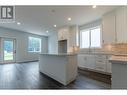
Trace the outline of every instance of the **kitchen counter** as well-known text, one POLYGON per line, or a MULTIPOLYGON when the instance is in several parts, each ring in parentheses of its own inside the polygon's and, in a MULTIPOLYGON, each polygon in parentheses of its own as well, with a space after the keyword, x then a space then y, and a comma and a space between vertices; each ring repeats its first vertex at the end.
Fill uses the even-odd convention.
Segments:
POLYGON ((127 53, 122 53, 118 52, 120 53, 116 52, 105 52, 107 51, 103 52, 97 51, 99 52, 96 51, 94 52, 80 52, 77 54, 90 54, 97 55, 95 54, 100 55, 108 55, 121 56, 127 56, 127 53))
POLYGON ((100 52, 91 52, 87 53, 89 52, 85 52, 83 53, 78 53, 81 54, 90 54, 97 55, 95 54, 106 55, 113 55, 113 53, 100 52))
POLYGON ((127 89, 127 56, 125 55, 121 56, 123 55, 120 56, 116 55, 118 56, 115 55, 113 56, 108 60, 112 63, 112 89, 127 89))
POLYGON ((73 56, 78 54, 74 53, 49 53, 51 54, 47 53, 43 53, 39 55, 47 55, 52 56, 50 55, 55 56, 53 55, 58 56, 73 56))
POLYGON ((113 56, 108 60, 112 63, 116 63, 123 64, 121 63, 127 64, 127 55, 121 55, 123 54, 119 55, 115 55, 113 56))
POLYGON ((77 75, 77 55, 75 54, 67 54, 63 53, 65 54, 40 54, 39 57, 39 71, 44 74, 54 79, 64 85, 66 85, 75 80, 77 75))

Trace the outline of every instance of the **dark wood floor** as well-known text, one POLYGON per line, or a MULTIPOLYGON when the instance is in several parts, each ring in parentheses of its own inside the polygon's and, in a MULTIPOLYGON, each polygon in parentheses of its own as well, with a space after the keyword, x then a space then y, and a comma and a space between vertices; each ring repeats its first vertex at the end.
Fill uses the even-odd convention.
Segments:
POLYGON ((0 89, 110 89, 110 84, 99 81, 85 75, 84 73, 80 72, 79 72, 76 80, 70 84, 66 86, 64 86, 56 81, 39 72, 38 66, 38 62, 31 62, 29 63, 23 63, 17 64, 19 63, 12 64, 8 64, 0 65, 0 89))

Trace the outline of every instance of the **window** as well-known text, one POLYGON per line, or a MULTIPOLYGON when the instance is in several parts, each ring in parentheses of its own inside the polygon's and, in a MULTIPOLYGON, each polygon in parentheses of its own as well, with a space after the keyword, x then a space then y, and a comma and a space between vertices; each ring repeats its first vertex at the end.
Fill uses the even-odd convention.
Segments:
POLYGON ((81 36, 80 43, 80 48, 91 48, 94 47, 92 48, 96 47, 100 47, 101 45, 101 41, 100 37, 101 39, 100 34, 100 27, 94 27, 96 28, 92 28, 85 30, 81 30, 80 33, 80 38, 81 36))
POLYGON ((100 47, 100 43, 101 45, 100 41, 101 43, 100 38, 100 28, 94 28, 96 29, 91 29, 91 47, 100 47))
POLYGON ((31 52, 41 52, 41 39, 40 38, 30 37, 28 39, 28 51, 31 52))
POLYGON ((90 35, 89 30, 84 30, 86 31, 82 31, 81 34, 81 42, 82 40, 81 47, 84 48, 89 48, 90 44, 90 35))

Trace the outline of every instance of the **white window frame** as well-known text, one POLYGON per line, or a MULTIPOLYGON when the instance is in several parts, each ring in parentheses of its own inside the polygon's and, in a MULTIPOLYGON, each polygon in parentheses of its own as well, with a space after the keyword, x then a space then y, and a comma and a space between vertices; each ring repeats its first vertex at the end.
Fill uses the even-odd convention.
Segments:
POLYGON ((80 49, 84 49, 95 48, 101 48, 102 46, 102 34, 101 36, 102 32, 101 34, 102 28, 101 30, 101 25, 94 27, 80 30, 80 49), (91 47, 91 30, 96 29, 96 28, 100 28, 100 46, 98 47, 91 47), (82 31, 88 31, 89 29, 89 39, 90 40, 89 43, 90 41, 89 46, 88 48, 83 48, 81 47, 82 41, 82 31))
POLYGON ((29 36, 28 39, 28 52, 33 53, 41 53, 42 49, 41 50, 42 43, 42 39, 39 37, 38 37, 29 36), (38 51, 29 51, 29 39, 30 37, 32 37, 30 38, 40 39, 40 50, 38 51))

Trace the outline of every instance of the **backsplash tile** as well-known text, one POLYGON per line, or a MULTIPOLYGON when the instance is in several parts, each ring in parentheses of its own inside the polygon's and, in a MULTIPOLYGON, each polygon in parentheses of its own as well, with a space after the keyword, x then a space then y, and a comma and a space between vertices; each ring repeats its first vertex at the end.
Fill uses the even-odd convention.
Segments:
POLYGON ((117 44, 103 44, 101 48, 97 48, 87 49, 82 49, 78 52, 81 53, 94 52, 92 53, 97 52, 110 53, 117 54, 115 53, 122 54, 127 54, 127 44, 125 43, 121 43, 117 44))

